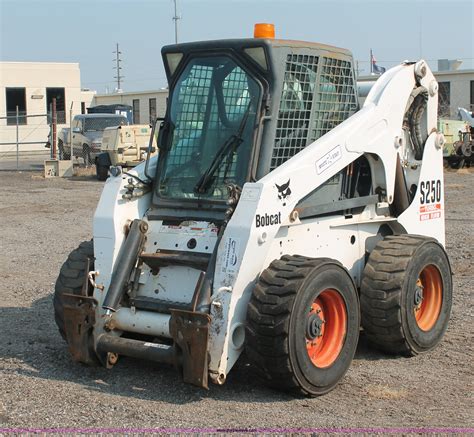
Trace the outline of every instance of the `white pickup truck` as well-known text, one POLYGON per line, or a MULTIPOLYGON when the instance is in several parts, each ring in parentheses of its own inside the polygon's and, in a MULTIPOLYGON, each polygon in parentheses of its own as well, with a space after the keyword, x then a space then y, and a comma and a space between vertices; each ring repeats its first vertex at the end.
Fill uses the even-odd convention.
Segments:
POLYGON ((86 165, 90 165, 94 164, 97 156, 101 151, 101 147, 103 134, 105 128, 128 125, 128 121, 126 117, 122 115, 110 114, 83 114, 74 116, 72 123, 72 135, 69 128, 63 128, 58 135, 58 150, 60 159, 71 159, 71 151, 70 138, 72 136, 73 152, 73 156, 82 159, 86 165))

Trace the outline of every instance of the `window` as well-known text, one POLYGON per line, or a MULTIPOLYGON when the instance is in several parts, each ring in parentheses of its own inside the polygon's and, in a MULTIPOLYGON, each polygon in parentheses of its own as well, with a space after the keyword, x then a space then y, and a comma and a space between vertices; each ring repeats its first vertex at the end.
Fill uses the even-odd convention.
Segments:
POLYGON ((108 127, 123 126, 127 124, 127 120, 126 117, 119 115, 111 115, 107 117, 104 117, 98 114, 99 115, 95 117, 85 118, 84 120, 84 124, 83 128, 84 132, 102 131, 108 127))
POLYGON ((438 115, 448 117, 450 116, 450 82, 439 82, 438 103, 438 115))
POLYGON ((81 114, 86 114, 86 107, 85 102, 81 102, 81 114))
POLYGON ((149 110, 150 124, 152 125, 154 122, 157 116, 156 111, 156 98, 150 98, 149 101, 149 110))
POLYGON ((16 110, 18 106, 19 117, 18 124, 24 125, 27 124, 26 113, 26 93, 25 88, 6 88, 6 108, 7 116, 12 118, 7 118, 7 125, 17 125, 16 116, 16 110))
POLYGON ((140 124, 140 112, 139 103, 140 103, 139 99, 133 99, 132 103, 133 111, 133 123, 136 124, 140 124))
POLYGON ((46 88, 46 99, 47 111, 50 118, 52 117, 52 112, 53 98, 56 102, 56 109, 57 123, 62 124, 66 123, 65 108, 65 88, 46 88))
POLYGON ((77 118, 74 118, 72 122, 72 128, 78 128, 81 132, 83 129, 82 120, 77 118))
POLYGON ((173 127, 170 136, 169 148, 160 157, 162 166, 157 187, 158 195, 163 198, 198 200, 226 200, 228 196, 226 185, 231 182, 243 187, 247 176, 253 141, 258 106, 260 101, 260 88, 257 82, 231 58, 226 56, 193 57, 182 71, 170 95, 170 121, 173 127))

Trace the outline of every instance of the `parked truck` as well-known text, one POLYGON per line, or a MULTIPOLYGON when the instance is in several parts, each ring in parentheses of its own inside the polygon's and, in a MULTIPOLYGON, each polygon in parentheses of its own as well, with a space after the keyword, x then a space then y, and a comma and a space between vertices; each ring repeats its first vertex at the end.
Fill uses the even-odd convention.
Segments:
POLYGON ((127 119, 124 115, 108 114, 81 114, 74 117, 72 123, 72 134, 69 128, 64 128, 59 132, 58 139, 58 148, 59 158, 67 160, 71 159, 71 147, 70 142, 72 136, 72 149, 73 157, 82 159, 86 165, 91 165, 95 163, 96 156, 100 153, 104 128, 122 126, 129 124, 127 119))
POLYGON ((445 167, 449 167, 458 169, 464 166, 470 167, 474 160, 474 117, 471 112, 463 108, 458 108, 458 112, 459 120, 439 120, 438 125, 438 130, 443 133, 446 139, 446 143, 443 151, 444 163, 445 167))
MULTIPOLYGON (((149 145, 152 128, 148 125, 134 125, 130 126, 122 125, 122 126, 106 128, 103 134, 101 149, 101 153, 95 159, 97 179, 104 181, 107 177, 110 166, 120 166, 126 168, 133 168, 145 159, 145 155, 149 145)), ((156 141, 153 135, 152 142, 152 155, 156 154, 156 141)))

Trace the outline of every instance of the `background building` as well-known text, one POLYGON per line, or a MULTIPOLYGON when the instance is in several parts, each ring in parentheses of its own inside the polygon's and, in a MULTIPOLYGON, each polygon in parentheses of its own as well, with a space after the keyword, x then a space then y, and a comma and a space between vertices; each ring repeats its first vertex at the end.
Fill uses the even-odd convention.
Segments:
POLYGON ((130 105, 133 109, 133 124, 148 124, 157 117, 162 117, 165 115, 168 93, 168 89, 160 89, 162 90, 133 92, 125 92, 109 94, 96 94, 93 101, 94 106, 98 105, 121 104, 130 105))
POLYGON ((434 73, 439 85, 439 116, 446 118, 452 118, 457 119, 457 108, 461 107, 474 112, 474 70, 461 70, 451 71, 447 71, 439 71, 434 73))
POLYGON ((70 110, 72 103, 72 115, 84 112, 86 107, 91 105, 95 92, 91 91, 82 91, 80 84, 80 71, 78 63, 20 62, 0 62, 0 154, 16 153, 17 134, 20 145, 20 151, 32 151, 45 152, 44 146, 49 133, 49 117, 53 98, 57 99, 56 104, 58 128, 69 124, 70 110), (18 107, 19 116, 18 131, 17 126, 16 113, 18 107))
MULTIPOLYGON (((474 112, 474 70, 470 69, 463 70, 458 68, 461 62, 449 61, 446 59, 438 60, 438 71, 432 71, 439 85, 439 101, 438 112, 440 117, 448 119, 458 119, 458 113, 457 109, 460 107, 474 112)), ((359 77, 357 81, 364 82, 377 80, 378 76, 370 75, 359 77)))
MULTIPOLYGON (((56 105, 58 121, 58 130, 69 125, 71 104, 73 116, 82 113, 87 113, 87 108, 98 105, 121 104, 130 105, 133 109, 133 124, 149 124, 154 118, 165 116, 168 89, 145 91, 98 94, 94 91, 81 89, 80 67, 78 63, 20 62, 0 62, 0 157, 16 154, 16 141, 18 136, 20 152, 30 154, 47 152, 44 146, 50 131, 50 115, 52 100, 56 98, 56 105), (18 128, 17 130, 16 108, 18 107, 18 128)), ((461 107, 474 111, 474 70, 458 70, 460 62, 446 60, 438 61, 438 70, 434 74, 439 83, 439 115, 444 118, 458 119, 457 108, 461 107)), ((375 81, 379 76, 359 76, 358 81, 375 81)))

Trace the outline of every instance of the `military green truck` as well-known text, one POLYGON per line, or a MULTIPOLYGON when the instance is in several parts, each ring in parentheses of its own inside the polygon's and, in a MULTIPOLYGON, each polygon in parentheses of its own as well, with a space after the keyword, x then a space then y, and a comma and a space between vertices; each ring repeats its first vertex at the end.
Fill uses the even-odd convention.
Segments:
POLYGON ((465 121, 456 120, 440 119, 438 122, 438 131, 443 133, 446 141, 443 150, 444 167, 461 168, 465 165, 470 165, 472 154, 473 143, 469 126, 465 121))
MULTIPOLYGON (((150 125, 125 125, 123 126, 110 127, 104 130, 101 147, 101 153, 95 158, 97 180, 98 179, 103 181, 107 179, 110 166, 120 166, 126 168, 131 168, 137 165, 145 159, 152 131, 150 125)), ((153 138, 152 149, 152 154, 156 154, 156 138, 153 138)))

